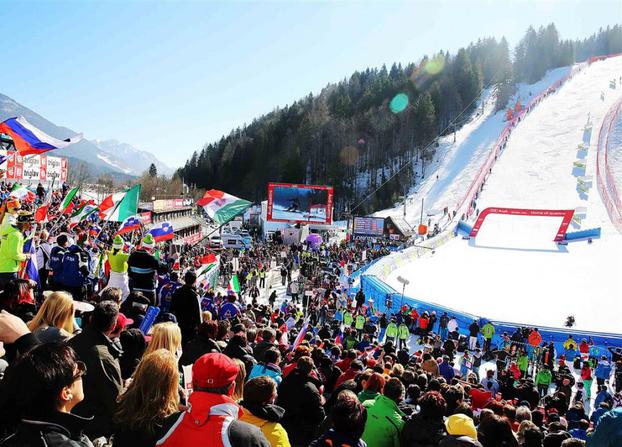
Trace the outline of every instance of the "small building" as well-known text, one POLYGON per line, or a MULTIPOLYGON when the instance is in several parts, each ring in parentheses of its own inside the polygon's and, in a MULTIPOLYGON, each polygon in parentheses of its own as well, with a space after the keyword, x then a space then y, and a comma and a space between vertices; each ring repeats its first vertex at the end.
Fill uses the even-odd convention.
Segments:
POLYGON ((385 234, 392 240, 399 240, 403 241, 408 239, 412 236, 416 234, 416 228, 413 228, 403 217, 397 216, 388 216, 385 220, 385 234))

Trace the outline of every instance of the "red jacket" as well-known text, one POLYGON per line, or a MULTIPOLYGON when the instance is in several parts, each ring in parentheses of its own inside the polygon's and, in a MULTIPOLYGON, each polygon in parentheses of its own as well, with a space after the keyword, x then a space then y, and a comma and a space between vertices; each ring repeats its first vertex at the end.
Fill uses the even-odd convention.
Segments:
POLYGON ((243 411, 239 405, 228 396, 203 392, 193 392, 189 398, 189 408, 184 412, 174 414, 165 421, 163 430, 164 436, 155 444, 160 447, 182 447, 203 445, 213 447, 239 447, 243 446, 254 447, 271 447, 258 427, 237 420, 243 415, 243 411))

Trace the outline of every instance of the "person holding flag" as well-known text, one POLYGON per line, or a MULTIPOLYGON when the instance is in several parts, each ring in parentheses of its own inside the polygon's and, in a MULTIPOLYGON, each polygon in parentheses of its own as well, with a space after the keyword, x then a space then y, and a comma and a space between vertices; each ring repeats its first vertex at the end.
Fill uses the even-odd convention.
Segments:
POLYGON ((129 285, 130 291, 137 291, 142 293, 150 301, 152 305, 156 305, 156 295, 157 275, 166 273, 168 269, 167 265, 157 260, 154 255, 156 243, 152 235, 148 233, 144 236, 138 249, 133 252, 129 257, 128 262, 128 267, 129 285))
POLYGON ((131 255, 123 250, 125 244, 123 238, 117 234, 113 240, 112 249, 106 252, 110 268, 110 277, 107 285, 104 290, 111 287, 119 288, 122 292, 122 299, 124 302, 130 292, 128 282, 128 261, 131 255))
POLYGON ((25 211, 19 213, 14 222, 0 228, 0 289, 3 289, 6 284, 12 280, 18 278, 18 272, 23 261, 27 261, 31 255, 24 253, 24 233, 30 230, 34 220, 33 214, 25 211))
POLYGON ((2 223, 0 229, 10 225, 16 221, 18 212, 21 208, 21 204, 18 198, 11 198, 7 200, 2 208, 4 208, 3 213, 2 219, 2 223))

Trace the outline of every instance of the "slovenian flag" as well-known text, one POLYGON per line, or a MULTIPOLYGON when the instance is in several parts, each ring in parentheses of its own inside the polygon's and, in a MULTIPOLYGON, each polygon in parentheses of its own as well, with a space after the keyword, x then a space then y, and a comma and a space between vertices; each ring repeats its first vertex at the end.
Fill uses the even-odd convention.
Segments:
POLYGON ((138 184, 123 192, 116 193, 112 194, 104 199, 99 206, 99 211, 101 220, 121 222, 129 217, 137 214, 138 204, 141 188, 142 185, 138 184))
POLYGON ((18 199, 25 202, 33 202, 36 197, 35 193, 30 190, 26 187, 22 185, 16 183, 13 187, 9 195, 18 199))
POLYGON ((337 335, 335 339, 335 344, 341 346, 343 343, 343 333, 340 328, 338 335, 337 333, 337 335))
POLYGON ((295 351, 298 346, 300 345, 306 334, 308 329, 309 323, 309 318, 305 319, 305 320, 303 325, 292 346, 292 351, 295 351))
POLYGON ((128 233, 140 229, 141 221, 138 217, 134 215, 127 218, 123 221, 119 229, 116 234, 119 235, 128 233))
POLYGON ((91 225, 89 229, 89 235, 94 237, 99 236, 102 230, 102 228, 97 225, 91 225))
POLYGON ((52 150, 64 148, 72 144, 79 142, 83 138, 81 133, 69 139, 61 140, 48 135, 28 122, 23 116, 17 117, 10 118, 0 124, 0 132, 9 135, 13 140, 13 142, 19 154, 23 156, 34 154, 42 154, 52 150))
POLYGON ((206 192, 203 197, 196 202, 198 205, 202 206, 210 218, 215 221, 218 225, 223 225, 231 220, 240 214, 244 213, 252 204, 248 201, 239 198, 221 191, 212 189, 206 192))
POLYGON ((155 242, 159 242, 168 240, 172 240, 174 237, 174 230, 172 225, 168 222, 163 222, 158 226, 154 227, 148 231, 154 238, 155 242))
POLYGON ((33 242, 33 238, 30 238, 25 241, 23 248, 23 252, 31 255, 29 260, 23 262, 20 269, 19 276, 21 278, 35 281, 39 287, 41 286, 39 276, 38 269, 35 252, 35 247, 33 242))

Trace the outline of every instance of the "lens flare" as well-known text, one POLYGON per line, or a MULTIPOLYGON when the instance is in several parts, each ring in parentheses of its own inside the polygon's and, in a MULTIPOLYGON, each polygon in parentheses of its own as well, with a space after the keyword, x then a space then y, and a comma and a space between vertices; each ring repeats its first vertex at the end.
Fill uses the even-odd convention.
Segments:
POLYGON ((441 72, 444 68, 445 60, 443 57, 438 56, 427 61, 424 67, 425 72, 430 75, 435 75, 441 72))
POLYGON ((405 110, 409 103, 409 99, 407 95, 403 93, 399 93, 390 101, 389 107, 392 112, 396 114, 401 112, 405 110))

